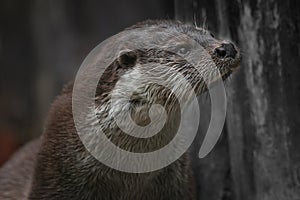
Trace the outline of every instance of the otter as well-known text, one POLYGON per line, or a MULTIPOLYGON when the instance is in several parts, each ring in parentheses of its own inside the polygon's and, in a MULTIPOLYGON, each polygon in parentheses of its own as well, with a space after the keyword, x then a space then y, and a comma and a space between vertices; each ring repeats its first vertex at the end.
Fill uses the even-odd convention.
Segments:
MULTIPOLYGON (((17 152, 12 159, 5 164, 0 170, 0 199, 60 200, 75 199, 93 200, 98 199, 106 200, 111 199, 125 200, 184 199, 191 200, 196 199, 195 181, 193 175, 189 153, 185 152, 182 156, 164 168, 149 172, 141 173, 128 173, 111 168, 98 160, 86 149, 79 136, 73 119, 72 102, 73 83, 69 83, 63 89, 60 95, 56 98, 49 111, 42 136, 28 144, 17 152)), ((208 86, 201 77, 206 75, 213 84, 216 77, 210 64, 205 64, 200 74, 182 57, 191 53, 188 45, 184 45, 185 40, 172 45, 174 52, 168 51, 162 51, 156 48, 141 49, 124 52, 105 70, 98 83, 95 95, 95 111, 98 121, 94 126, 101 128, 109 140, 119 147, 128 151, 141 153, 154 151, 169 143, 176 131, 180 109, 175 97, 170 89, 164 88, 157 84, 151 84, 141 88, 132 95, 129 108, 133 119, 136 123, 142 126, 149 124, 149 108, 152 104, 157 103, 165 106, 168 116, 166 124, 161 132, 149 138, 139 138, 124 133, 112 120, 111 112, 120 113, 124 107, 110 104, 110 100, 112 91, 119 93, 143 81, 142 75, 148 73, 154 76, 164 76, 165 72, 158 72, 154 70, 157 65, 164 65, 168 71, 181 72, 191 84, 198 95, 206 91, 208 86)), ((146 20, 126 29, 133 30, 145 27, 153 27, 168 31, 186 34, 204 48, 210 57, 202 56, 199 61, 208 63, 207 59, 212 59, 224 80, 238 67, 240 59, 239 49, 231 42, 218 40, 207 30, 177 21, 161 20, 146 20)), ((181 88, 184 97, 189 96, 183 85, 173 80, 176 88, 181 88)))

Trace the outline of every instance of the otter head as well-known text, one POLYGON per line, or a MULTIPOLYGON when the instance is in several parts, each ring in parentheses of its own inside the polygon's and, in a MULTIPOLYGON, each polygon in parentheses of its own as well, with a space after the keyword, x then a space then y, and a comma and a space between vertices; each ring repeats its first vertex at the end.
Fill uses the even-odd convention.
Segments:
MULTIPOLYGON (((94 49, 85 60, 77 75, 73 88, 72 105, 73 116, 77 132, 84 145, 94 157, 109 166, 128 172, 142 172, 151 171, 166 166, 181 156, 188 148, 197 132, 199 120, 195 114, 190 112, 186 116, 182 111, 188 111, 185 105, 194 105, 195 96, 199 95, 221 80, 225 79, 238 67, 240 59, 240 52, 233 43, 216 39, 206 30, 194 26, 172 21, 146 21, 133 26, 103 42, 94 49), (182 127, 182 121, 195 122, 192 125, 188 124, 186 129, 182 127), (137 153, 151 152, 151 154, 132 154, 132 152, 137 153), (113 155, 123 155, 121 160, 113 155), (167 160, 159 160, 165 156, 167 160), (141 160, 145 161, 141 167, 141 160)), ((223 121, 212 127, 223 126, 223 121)), ((209 145, 218 138, 214 136, 209 145)))
POLYGON ((113 86, 120 98, 127 92, 131 92, 131 100, 135 103, 140 103, 157 101, 170 107, 174 106, 169 102, 174 102, 174 97, 171 93, 175 91, 184 98, 193 90, 198 95, 204 92, 209 85, 220 79, 224 80, 238 67, 240 60, 240 52, 233 43, 228 41, 218 40, 207 30, 201 28, 175 21, 145 21, 126 29, 128 37, 120 44, 116 41, 117 45, 121 46, 116 59, 113 63, 108 71, 110 74, 101 79, 105 82, 107 78, 114 74, 114 83, 110 85, 113 86), (132 91, 133 87, 137 90, 132 91), (111 70, 114 70, 113 74, 111 70))
MULTIPOLYGON (((209 31, 193 26, 174 21, 146 21, 133 26, 105 41, 91 53, 83 64, 83 68, 76 79, 73 90, 73 114, 79 136, 90 151, 95 157, 105 155, 105 162, 111 160, 106 157, 112 152, 105 147, 112 142, 121 149, 139 153, 156 151, 170 142, 175 149, 167 153, 179 152, 174 158, 186 150, 185 146, 178 152, 176 148, 181 146, 181 141, 191 141, 182 135, 178 137, 177 130, 181 125, 182 112, 186 105, 194 103, 194 96, 200 95, 212 85, 220 80, 226 79, 239 65, 240 57, 239 51, 233 43, 215 39, 209 31), (94 134, 100 130, 105 133, 106 137, 102 138, 102 134, 94 134), (101 75, 99 80, 99 70, 101 75)), ((199 122, 193 114, 189 121, 199 122)), ((191 131, 184 132, 197 132, 197 127, 191 131)), ((114 149, 110 144, 108 146, 114 149)))

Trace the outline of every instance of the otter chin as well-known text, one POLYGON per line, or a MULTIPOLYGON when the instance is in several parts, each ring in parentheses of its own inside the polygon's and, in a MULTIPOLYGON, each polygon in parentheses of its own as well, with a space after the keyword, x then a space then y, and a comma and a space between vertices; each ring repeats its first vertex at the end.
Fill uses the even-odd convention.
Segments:
MULTIPOLYGON (((96 91, 93 97, 94 107, 85 113, 84 120, 85 135, 98 155, 106 153, 105 147, 99 146, 99 141, 94 140, 95 130, 101 129, 110 142, 124 150, 136 153, 145 153, 155 151, 169 144, 176 134, 181 112, 180 102, 189 103, 191 94, 200 95, 218 80, 224 80, 239 67, 240 59, 240 53, 236 45, 229 41, 218 40, 207 30, 177 21, 165 20, 148 20, 129 27, 122 32, 130 33, 134 32, 132 41, 118 37, 114 44, 108 45, 96 57, 95 64, 104 63, 103 59, 112 54, 113 45, 119 45, 118 40, 123 42, 122 51, 114 52, 118 56, 112 60, 96 83, 96 91), (129 113, 134 123, 142 127, 146 126, 151 122, 150 113, 157 110, 151 108, 155 103, 164 107, 167 118, 163 127, 158 133, 149 137, 139 137, 125 133, 115 120, 116 116, 129 117, 123 113, 129 113), (133 48, 132 42, 141 41, 140 48, 133 48), (155 30, 159 31, 159 37, 152 37, 155 30)), ((196 188, 189 153, 185 152, 177 159, 166 167, 145 173, 130 173, 114 169, 97 160, 86 147, 79 136, 74 121, 74 114, 72 110, 74 83, 72 82, 65 86, 60 95, 56 98, 49 111, 42 136, 26 145, 9 161, 0 169, 0 199, 20 199, 59 200, 76 199, 131 200, 184 199, 189 200, 196 199, 196 188)), ((81 90, 85 90, 90 87, 90 79, 85 77, 79 84, 81 90)), ((90 71, 86 74, 91 77, 95 76, 96 71, 90 71)))

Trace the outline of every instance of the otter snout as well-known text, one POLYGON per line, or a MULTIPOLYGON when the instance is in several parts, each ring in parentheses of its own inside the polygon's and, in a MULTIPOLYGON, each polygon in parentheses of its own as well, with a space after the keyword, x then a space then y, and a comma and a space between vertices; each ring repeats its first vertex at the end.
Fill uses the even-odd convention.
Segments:
POLYGON ((218 47, 214 50, 216 55, 220 58, 230 58, 234 59, 236 57, 237 53, 238 53, 236 47, 235 49, 235 45, 229 42, 230 43, 223 43, 218 47))

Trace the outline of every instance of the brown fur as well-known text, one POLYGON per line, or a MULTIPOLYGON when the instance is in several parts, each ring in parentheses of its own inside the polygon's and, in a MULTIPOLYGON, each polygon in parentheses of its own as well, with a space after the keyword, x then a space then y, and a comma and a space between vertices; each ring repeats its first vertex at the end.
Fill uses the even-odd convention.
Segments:
POLYGON ((34 171, 36 157, 40 147, 40 138, 32 141, 19 150, 18 152, 14 154, 12 159, 3 166, 0 170, 0 200, 26 200, 30 191, 32 178, 34 171))

